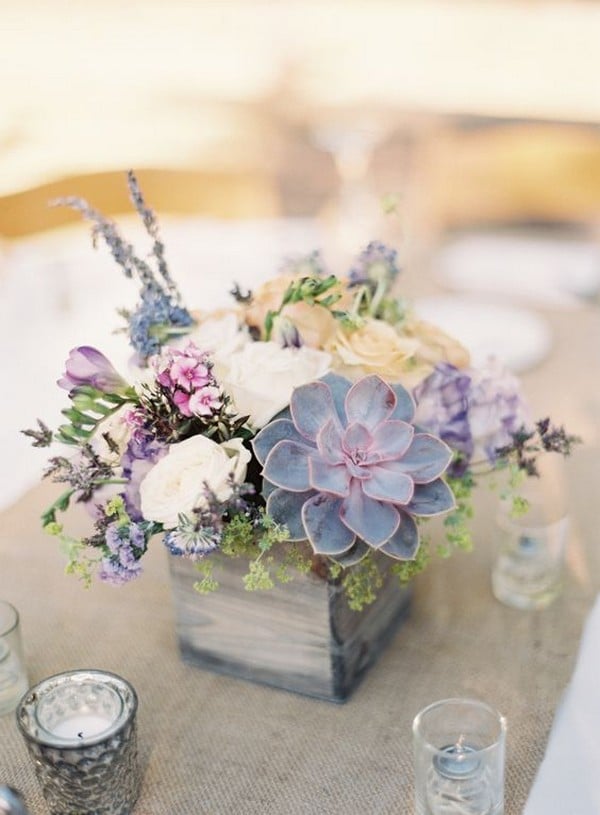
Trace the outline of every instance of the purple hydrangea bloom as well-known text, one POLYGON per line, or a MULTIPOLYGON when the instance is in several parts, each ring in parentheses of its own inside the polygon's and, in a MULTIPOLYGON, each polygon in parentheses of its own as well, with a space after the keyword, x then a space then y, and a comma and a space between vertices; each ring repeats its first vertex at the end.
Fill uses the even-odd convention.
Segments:
POLYGON ((460 453, 461 457, 451 465, 450 473, 456 477, 463 474, 472 456, 474 447, 469 418, 469 400, 471 385, 471 377, 467 372, 447 363, 439 363, 431 375, 413 391, 417 405, 415 422, 443 440, 453 449, 460 453))
POLYGON ((512 434, 530 424, 528 409, 521 392, 519 380, 496 360, 491 360, 486 366, 472 373, 472 382, 469 398, 469 422, 476 449, 475 455, 484 455, 492 465, 497 461, 497 450, 512 443, 512 434))
POLYGON ((57 384, 68 391, 83 386, 89 386, 105 393, 121 393, 128 387, 127 383, 116 370, 108 359, 98 350, 89 346, 81 346, 71 350, 65 365, 65 372, 57 384))
POLYGON ((102 564, 98 574, 101 580, 116 585, 121 585, 138 577, 142 570, 140 559, 145 552, 147 547, 146 537, 142 528, 137 523, 131 523, 127 527, 114 522, 107 526, 105 534, 105 542, 108 552, 102 560, 102 564))
POLYGON ((415 517, 441 514, 455 508, 454 495, 441 477, 451 459, 451 450, 439 439, 428 433, 416 432, 413 425, 414 401, 402 385, 389 385, 376 375, 367 376, 353 384, 336 374, 328 374, 322 380, 295 388, 291 398, 289 417, 276 419, 260 431, 253 441, 255 455, 262 465, 268 495, 267 512, 277 522, 287 527, 291 541, 309 539, 315 553, 329 556, 346 566, 358 562, 373 548, 404 561, 415 557, 419 544, 419 535, 415 517))
POLYGON ((452 465, 451 474, 461 476, 473 458, 484 458, 491 464, 495 463, 498 449, 512 442, 512 434, 528 423, 528 413, 517 378, 495 361, 491 361, 487 366, 481 369, 460 370, 447 363, 440 363, 429 377, 415 389, 414 393, 417 404, 416 422, 441 438, 452 448, 460 453, 461 457, 452 465))

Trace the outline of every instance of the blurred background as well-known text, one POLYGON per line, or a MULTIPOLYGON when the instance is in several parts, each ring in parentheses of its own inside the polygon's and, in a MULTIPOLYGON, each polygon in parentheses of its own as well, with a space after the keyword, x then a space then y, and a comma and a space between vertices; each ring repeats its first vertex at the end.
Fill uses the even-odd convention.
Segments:
MULTIPOLYGON (((3 405, 2 443, 12 464, 3 495, 8 502, 39 472, 41 458, 25 447, 15 428, 57 414, 63 398, 54 385, 70 346, 94 343, 113 356, 124 353, 122 338, 110 334, 119 322, 114 309, 132 304, 136 293, 102 252, 90 249, 89 229, 66 208, 50 208, 47 202, 63 195, 79 195, 118 220, 133 240, 141 235, 127 198, 124 170, 135 168, 148 201, 159 213, 171 266, 190 305, 224 305, 233 279, 249 286, 274 273, 285 256, 321 248, 333 271, 343 273, 350 258, 374 237, 396 245, 403 262, 402 286, 423 316, 440 323, 467 344, 477 361, 494 352, 519 374, 534 370, 553 351, 555 319, 574 310, 597 308, 600 285, 600 93, 600 5, 595 2, 526 0, 279 0, 102 0, 0 0, 0 327, 3 343, 3 381, 19 384, 3 405)), ((594 395, 577 432, 598 432, 589 419, 600 407, 594 395)), ((562 389, 552 396, 560 407, 569 394, 562 389)))

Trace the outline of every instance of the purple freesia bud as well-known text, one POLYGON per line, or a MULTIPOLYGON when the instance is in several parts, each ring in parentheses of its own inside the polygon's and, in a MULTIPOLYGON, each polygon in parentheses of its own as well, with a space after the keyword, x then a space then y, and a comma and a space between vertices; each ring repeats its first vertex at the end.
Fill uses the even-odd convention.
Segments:
POLYGON ((59 386, 69 391, 81 386, 89 386, 106 393, 119 393, 128 387, 127 383, 116 370, 108 359, 98 350, 89 346, 81 346, 72 349, 65 364, 65 374, 56 382, 59 386))

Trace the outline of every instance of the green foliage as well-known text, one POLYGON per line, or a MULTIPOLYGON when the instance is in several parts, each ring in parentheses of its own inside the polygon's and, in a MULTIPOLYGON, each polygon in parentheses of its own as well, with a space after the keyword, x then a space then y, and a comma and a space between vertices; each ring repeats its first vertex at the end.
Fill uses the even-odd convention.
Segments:
POLYGON ((195 569, 201 574, 201 578, 193 584, 193 588, 200 594, 208 594, 214 592, 219 588, 219 582, 213 577, 214 565, 209 559, 205 559, 195 563, 195 569))
POLYGON ((92 582, 93 570, 99 558, 93 558, 89 556, 89 549, 83 540, 74 538, 66 534, 62 525, 56 521, 52 521, 44 526, 44 530, 49 534, 58 538, 63 555, 67 558, 67 564, 64 571, 68 575, 73 575, 82 581, 85 588, 89 588, 92 582))
POLYGON ((341 299, 341 293, 336 290, 340 282, 334 274, 324 277, 316 275, 303 277, 290 283, 283 296, 282 301, 278 309, 274 311, 268 311, 265 319, 264 334, 267 341, 271 339, 275 321, 287 305, 303 302, 309 305, 317 305, 329 309, 334 316, 339 319, 345 319, 349 317, 346 312, 333 309, 333 306, 341 299))
POLYGON ((359 563, 345 571, 341 583, 350 609, 360 611, 376 599, 378 589, 383 585, 383 578, 373 557, 370 553, 359 563))
POLYGON ((242 578, 246 591, 267 590, 272 589, 275 585, 268 569, 258 558, 249 563, 249 572, 242 578))
POLYGON ((468 470, 462 477, 448 477, 448 483, 454 494, 457 506, 455 510, 444 518, 444 524, 446 536, 446 543, 437 546, 437 554, 441 557, 449 557, 455 549, 470 551, 473 547, 473 541, 470 526, 470 522, 474 513, 472 499, 472 493, 475 486, 475 479, 468 470))
POLYGON ((428 538, 421 537, 420 545, 415 557, 413 560, 403 561, 394 563, 391 567, 392 573, 398 577, 401 586, 405 586, 417 575, 424 571, 428 565, 431 559, 430 550, 430 542, 428 538))

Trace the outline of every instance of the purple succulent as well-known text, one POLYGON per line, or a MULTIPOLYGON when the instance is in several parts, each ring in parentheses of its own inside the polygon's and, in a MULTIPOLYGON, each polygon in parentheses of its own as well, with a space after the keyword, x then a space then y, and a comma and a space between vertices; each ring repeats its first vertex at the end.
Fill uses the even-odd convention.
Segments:
POLYGON ((57 384, 68 391, 81 386, 89 386, 105 393, 120 393, 127 389, 128 385, 105 356, 95 348, 88 346, 80 346, 71 350, 65 365, 65 372, 57 384))
POLYGON ((315 553, 329 556, 346 566, 357 562, 374 548, 398 560, 413 559, 420 543, 415 516, 433 516, 449 511, 455 507, 454 495, 441 477, 453 455, 447 445, 431 434, 416 431, 411 422, 415 409, 413 399, 403 386, 388 384, 376 375, 367 376, 354 384, 335 374, 328 374, 323 379, 297 388, 292 395, 289 412, 264 427, 253 440, 254 452, 263 467, 268 514, 277 522, 286 525, 292 541, 309 539, 315 553))

